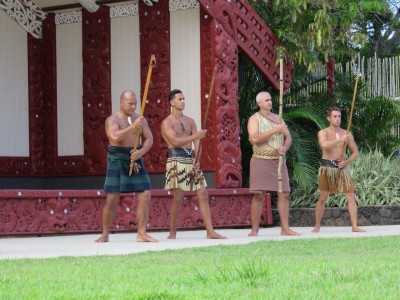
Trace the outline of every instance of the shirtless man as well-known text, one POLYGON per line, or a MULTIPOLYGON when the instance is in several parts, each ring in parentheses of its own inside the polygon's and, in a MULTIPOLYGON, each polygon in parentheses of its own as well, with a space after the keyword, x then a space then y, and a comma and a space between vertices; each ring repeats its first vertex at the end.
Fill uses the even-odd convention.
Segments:
POLYGON ((137 201, 137 215, 138 223, 137 242, 158 242, 157 240, 148 235, 146 231, 149 213, 149 206, 151 195, 150 189, 151 189, 149 178, 145 169, 142 158, 149 150, 153 143, 153 136, 144 117, 139 116, 135 111, 137 104, 137 98, 134 92, 130 90, 126 90, 121 94, 119 111, 106 118, 105 129, 109 142, 107 161, 107 174, 105 182, 104 191, 107 193, 106 200, 102 213, 103 229, 102 235, 94 242, 99 243, 109 242, 110 227, 115 215, 115 210, 120 198, 120 193, 135 192, 137 201), (141 136, 142 144, 135 152, 131 151, 134 146, 135 138, 138 130, 141 130, 141 136), (135 161, 135 171, 129 177, 130 162, 135 161))
POLYGON ((176 226, 184 195, 184 191, 195 191, 199 202, 200 213, 205 225, 208 239, 225 239, 226 237, 222 236, 214 231, 211 219, 211 215, 206 187, 206 181, 200 168, 199 163, 195 164, 195 159, 192 154, 200 155, 198 152, 200 140, 206 136, 206 130, 201 130, 197 131, 196 125, 193 119, 182 114, 185 107, 185 100, 184 96, 180 90, 172 90, 168 96, 168 100, 172 108, 172 112, 162 121, 161 128, 162 136, 166 143, 168 148, 168 154, 166 168, 166 180, 165 189, 171 190, 173 195, 173 200, 170 211, 170 233, 167 239, 176 239, 177 230, 176 226), (193 170, 195 170, 196 177, 192 177, 193 170), (193 143, 196 151, 192 150, 193 143))
POLYGON ((290 147, 292 139, 289 131, 283 119, 281 125, 279 116, 271 112, 272 106, 272 102, 271 95, 267 92, 260 92, 256 97, 256 101, 260 109, 248 119, 248 129, 249 139, 253 147, 253 155, 250 162, 250 191, 254 193, 251 205, 251 211, 252 229, 248 236, 257 236, 258 234, 262 210, 264 205, 266 192, 271 191, 278 192, 278 200, 277 206, 280 217, 281 229, 281 235, 289 235, 298 236, 299 234, 289 228, 289 196, 290 190, 288 173, 285 159, 283 159, 282 168, 282 192, 278 191, 278 172, 279 156, 284 155, 290 147))
POLYGON ((353 135, 340 127, 341 121, 341 113, 339 108, 335 107, 328 108, 327 117, 329 123, 329 127, 319 131, 318 136, 319 144, 322 150, 322 158, 320 162, 319 181, 320 196, 316 205, 315 216, 315 227, 311 232, 320 232, 321 221, 324 211, 326 202, 330 194, 343 193, 348 201, 348 208, 353 232, 365 232, 365 230, 357 226, 357 205, 354 193, 354 184, 347 166, 358 157, 359 152, 356 144, 354 140, 353 135), (345 146, 349 149, 351 154, 347 159, 342 158, 345 146))

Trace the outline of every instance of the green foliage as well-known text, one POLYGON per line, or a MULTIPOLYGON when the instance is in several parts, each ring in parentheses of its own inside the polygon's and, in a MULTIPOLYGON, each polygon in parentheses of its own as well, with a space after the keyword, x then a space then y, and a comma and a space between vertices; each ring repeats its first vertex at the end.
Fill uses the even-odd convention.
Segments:
POLYGON ((356 194, 360 205, 400 205, 400 159, 394 155, 386 156, 376 148, 375 150, 363 151, 358 159, 353 163, 352 172, 356 185, 356 194))
MULTIPOLYGON (((400 205, 400 159, 394 155, 386 156, 378 149, 361 151, 358 159, 351 164, 351 173, 356 186, 355 192, 358 204, 363 206, 370 205, 400 205)), ((317 179, 317 174, 314 173, 313 187, 310 189, 298 186, 292 191, 290 205, 293 207, 315 207, 319 194, 317 179)), ((330 197, 326 205, 328 207, 344 207, 348 204, 346 198, 341 193, 330 197)))
POLYGON ((379 147, 384 154, 388 155, 392 152, 400 148, 400 137, 396 135, 393 129, 396 128, 400 128, 400 111, 398 103, 387 97, 380 96, 367 100, 361 100, 354 114, 353 121, 352 131, 357 140, 359 147, 363 149, 379 147))
POLYGON ((354 24, 361 23, 370 15, 382 13, 387 11, 388 5, 385 1, 374 0, 369 1, 349 0, 334 1, 296 0, 289 1, 283 0, 265 1, 250 1, 251 4, 258 13, 266 22, 284 44, 284 46, 278 49, 278 54, 284 54, 292 59, 299 65, 305 65, 310 69, 313 64, 318 60, 325 61, 330 57, 334 57, 338 59, 354 56, 359 47, 364 45, 367 39, 366 26, 354 26, 354 24))

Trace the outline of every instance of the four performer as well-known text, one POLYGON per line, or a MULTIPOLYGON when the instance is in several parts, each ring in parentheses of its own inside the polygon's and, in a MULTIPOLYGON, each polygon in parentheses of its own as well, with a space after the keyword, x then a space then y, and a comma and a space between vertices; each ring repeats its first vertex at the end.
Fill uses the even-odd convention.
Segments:
MULTIPOLYGON (((134 192, 138 201, 137 212, 138 231, 136 241, 141 242, 158 242, 146 232, 149 215, 149 206, 151 195, 151 185, 142 158, 149 150, 153 143, 153 138, 146 119, 135 112, 137 101, 135 93, 129 89, 121 94, 119 111, 108 117, 105 126, 109 143, 107 160, 108 164, 104 190, 107 194, 102 214, 103 230, 102 234, 95 242, 99 243, 108 242, 110 229, 121 193, 134 192), (142 143, 137 149, 132 150, 135 140, 135 136, 139 131, 142 143), (131 161, 135 164, 135 175, 128 175, 131 161)), ((172 90, 167 97, 173 111, 161 122, 161 134, 167 145, 166 174, 165 189, 171 190, 173 197, 170 213, 170 230, 168 239, 176 239, 178 218, 185 192, 195 191, 199 202, 199 210, 206 229, 207 239, 223 239, 227 238, 214 231, 211 219, 211 212, 208 199, 207 184, 198 161, 200 140, 206 137, 207 131, 203 129, 197 130, 194 120, 183 114, 185 99, 181 90, 172 90)), ((253 146, 253 156, 250 163, 250 191, 254 193, 251 205, 251 215, 252 229, 248 236, 257 236, 266 192, 278 192, 277 206, 280 217, 281 235, 299 236, 298 233, 289 228, 289 196, 290 190, 288 173, 285 158, 282 165, 282 191, 278 191, 278 156, 284 156, 290 147, 292 139, 286 124, 277 115, 272 113, 272 100, 269 92, 261 92, 255 97, 260 110, 248 119, 249 140, 253 146)), ((344 193, 347 199, 352 228, 355 233, 366 231, 357 226, 357 205, 354 193, 354 184, 346 166, 357 158, 358 150, 353 137, 348 131, 340 128, 341 114, 337 107, 333 107, 328 110, 327 118, 330 125, 317 134, 322 153, 321 166, 318 174, 320 193, 315 212, 315 228, 311 231, 319 232, 326 201, 331 193, 344 193), (352 154, 346 159, 341 158, 342 151, 346 146, 352 154)))

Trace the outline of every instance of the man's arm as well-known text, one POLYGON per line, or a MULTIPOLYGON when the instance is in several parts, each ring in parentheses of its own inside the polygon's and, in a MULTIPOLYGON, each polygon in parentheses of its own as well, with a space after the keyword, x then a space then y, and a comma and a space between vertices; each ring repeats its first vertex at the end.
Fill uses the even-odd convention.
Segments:
POLYGON ((350 151, 351 154, 350 155, 347 159, 342 162, 339 162, 339 168, 343 168, 349 164, 357 158, 359 154, 358 148, 355 142, 353 135, 350 132, 348 135, 348 143, 347 147, 350 151))
POLYGON ((141 134, 142 146, 141 148, 136 150, 135 152, 131 153, 131 159, 134 161, 144 156, 150 149, 153 144, 153 136, 151 131, 145 118, 144 120, 141 134))

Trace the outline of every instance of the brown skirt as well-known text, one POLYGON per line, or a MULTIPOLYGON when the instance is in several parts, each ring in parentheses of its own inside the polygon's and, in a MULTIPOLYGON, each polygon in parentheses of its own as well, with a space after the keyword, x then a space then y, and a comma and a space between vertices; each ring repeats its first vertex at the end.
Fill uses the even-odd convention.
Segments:
MULTIPOLYGON (((252 157, 250 163, 250 192, 257 192, 278 191, 278 169, 279 159, 263 159, 252 157)), ((285 159, 283 159, 282 166, 282 192, 290 192, 289 178, 285 159)))
POLYGON ((330 194, 347 193, 354 193, 355 189, 354 183, 351 177, 350 173, 348 169, 341 169, 329 167, 325 167, 321 166, 319 170, 319 189, 322 191, 329 191, 330 194))

